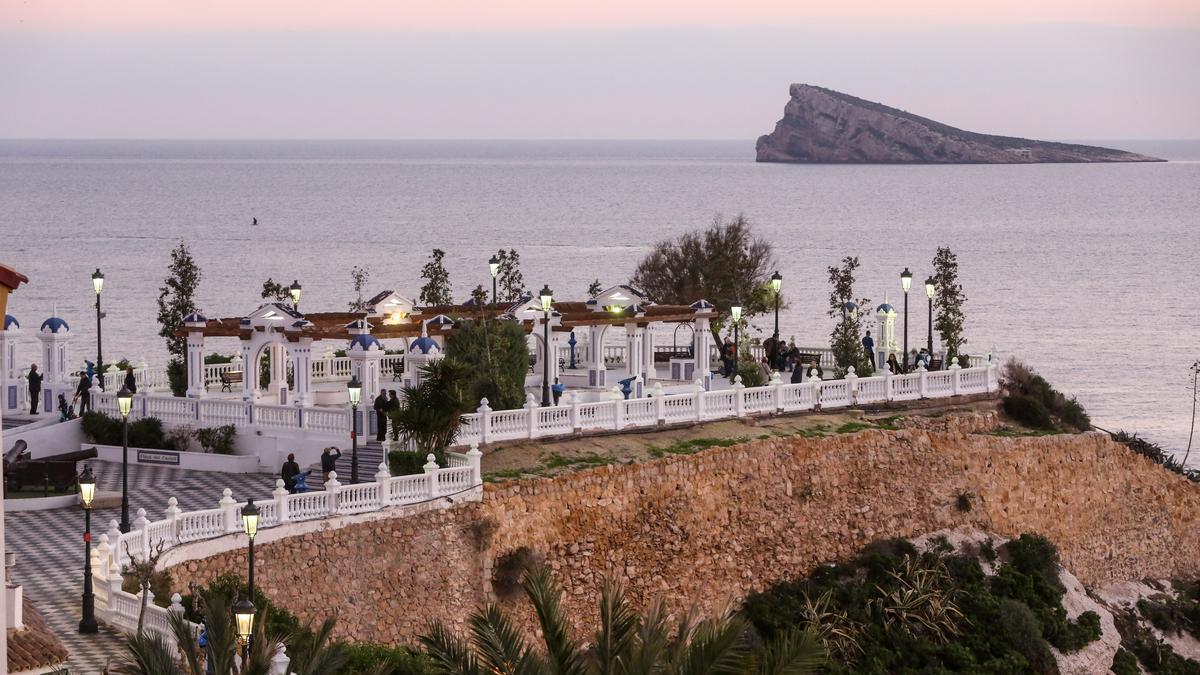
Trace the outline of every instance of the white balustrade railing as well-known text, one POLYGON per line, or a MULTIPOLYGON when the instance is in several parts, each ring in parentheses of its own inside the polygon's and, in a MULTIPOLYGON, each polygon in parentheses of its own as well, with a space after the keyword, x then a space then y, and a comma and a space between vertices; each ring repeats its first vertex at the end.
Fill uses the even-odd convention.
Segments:
POLYGON ((775 373, 770 384, 758 387, 742 387, 739 379, 731 389, 707 391, 698 382, 692 392, 665 395, 661 382, 648 389, 648 398, 618 399, 582 402, 575 392, 567 391, 556 406, 538 407, 535 403, 516 410, 493 411, 484 403, 477 412, 462 416, 463 425, 456 440, 460 444, 491 443, 506 440, 522 440, 594 430, 613 431, 630 428, 704 421, 756 415, 843 407, 994 392, 998 390, 998 366, 959 368, 955 363, 949 370, 930 372, 923 371, 895 376, 885 372, 871 377, 859 377, 852 372, 844 379, 823 381, 816 379, 796 384, 784 384, 775 373))
MULTIPOLYGON (((323 491, 289 494, 280 479, 271 497, 255 501, 260 510, 259 532, 294 522, 376 511, 424 502, 447 496, 457 496, 456 501, 477 501, 482 498, 481 453, 477 446, 465 453, 448 453, 450 467, 438 467, 431 454, 422 474, 392 477, 382 463, 372 482, 342 486, 332 471, 323 491)), ((241 511, 246 503, 235 501, 230 489, 225 489, 215 509, 182 512, 173 496, 169 501, 162 520, 150 522, 140 508, 129 532, 121 533, 115 519, 92 552, 91 562, 96 584, 95 597, 98 616, 113 626, 131 631, 136 629, 142 604, 140 596, 121 591, 122 572, 133 560, 146 560, 149 556, 187 543, 243 533, 241 511)), ((171 639, 169 612, 184 610, 176 594, 169 609, 153 605, 152 595, 145 614, 145 628, 171 639)))

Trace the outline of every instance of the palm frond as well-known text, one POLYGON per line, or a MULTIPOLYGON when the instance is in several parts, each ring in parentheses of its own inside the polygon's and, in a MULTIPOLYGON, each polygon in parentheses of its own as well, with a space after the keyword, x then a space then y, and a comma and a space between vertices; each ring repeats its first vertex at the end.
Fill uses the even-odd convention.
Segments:
POLYGON ((555 581, 549 569, 543 566, 538 566, 526 572, 523 582, 523 586, 533 606, 541 626, 548 659, 556 675, 585 675, 586 669, 583 654, 578 642, 570 638, 570 629, 561 605, 561 590, 555 581))
POLYGON ((696 627, 679 660, 675 662, 674 672, 680 675, 736 675, 740 673, 748 655, 744 638, 748 625, 741 619, 728 614, 719 618, 702 621, 696 627))
POLYGON ((471 641, 481 667, 494 675, 519 675, 550 672, 543 662, 526 642, 520 631, 507 615, 496 605, 492 604, 472 614, 468 621, 471 635, 471 641))
POLYGON ((238 645, 232 613, 225 597, 219 592, 211 591, 204 595, 205 615, 205 631, 207 635, 207 657, 212 663, 215 674, 235 672, 235 656, 238 645))
POLYGON ((180 672, 166 640, 156 633, 136 633, 125 636, 124 652, 117 663, 110 671, 115 675, 179 675, 180 672))
POLYGON ((446 675, 481 675, 482 672, 474 655, 464 640, 453 634, 440 622, 433 622, 426 632, 417 638, 432 660, 436 672, 446 675))
POLYGON ((828 662, 825 649, 813 631, 794 628, 777 636, 761 648, 755 659, 754 675, 808 675, 816 672, 828 662))
POLYGON ((169 622, 180 656, 186 667, 188 675, 205 675, 204 670, 201 664, 202 660, 195 632, 191 623, 187 621, 182 612, 170 612, 169 617, 169 622))
POLYGON ((327 617, 313 633, 313 638, 311 644, 297 656, 292 665, 293 671, 298 675, 321 675, 339 672, 346 664, 348 657, 344 645, 332 641, 332 634, 337 620, 333 617, 327 617))
POLYGON ((606 577, 602 584, 600 600, 600 624, 596 632, 593 650, 599 675, 617 675, 621 664, 629 663, 632 658, 632 649, 639 629, 638 616, 625 598, 623 589, 617 581, 610 577, 606 577))
POLYGON ((668 661, 671 635, 668 626, 668 616, 664 605, 660 600, 652 604, 637 622, 633 643, 630 648, 628 660, 619 664, 619 672, 623 675, 640 675, 660 672, 668 661))

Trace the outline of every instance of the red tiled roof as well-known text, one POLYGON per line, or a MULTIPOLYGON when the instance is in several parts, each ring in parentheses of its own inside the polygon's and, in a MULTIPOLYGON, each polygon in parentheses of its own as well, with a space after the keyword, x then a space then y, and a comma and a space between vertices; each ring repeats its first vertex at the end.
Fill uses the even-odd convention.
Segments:
POLYGON ((11 289, 16 289, 20 283, 28 283, 29 279, 24 275, 18 272, 12 268, 6 265, 0 264, 0 284, 4 285, 11 289))
POLYGON ((52 666, 66 662, 69 655, 67 650, 34 607, 27 595, 23 599, 23 618, 25 626, 23 630, 8 629, 7 648, 9 672, 19 672, 52 666))

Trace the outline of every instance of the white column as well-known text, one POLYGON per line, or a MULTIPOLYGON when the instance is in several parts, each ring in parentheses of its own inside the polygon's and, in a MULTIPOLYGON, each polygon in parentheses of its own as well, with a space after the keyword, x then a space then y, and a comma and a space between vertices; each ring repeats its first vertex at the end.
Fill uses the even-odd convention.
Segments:
POLYGON ((302 337, 294 342, 289 342, 288 348, 293 370, 293 399, 290 403, 303 407, 312 405, 312 337, 302 337))
POLYGON ((281 405, 287 403, 287 356, 286 349, 282 342, 275 341, 270 344, 270 369, 269 390, 272 405, 281 405))
POLYGON ((695 371, 693 377, 701 380, 706 391, 711 387, 710 354, 712 337, 708 318, 697 317, 694 322, 693 347, 693 355, 695 363, 695 371))
POLYGON ((19 378, 21 370, 18 361, 17 346, 19 342, 19 332, 14 327, 7 330, 0 329, 0 409, 12 411, 16 411, 21 404, 21 390, 24 385, 19 378))
POLYGON ((588 357, 589 386, 598 387, 606 387, 607 378, 603 350, 604 335, 607 325, 588 326, 589 338, 588 357))
POLYGON ((638 375, 642 366, 641 351, 641 345, 642 337, 639 329, 636 324, 625 324, 626 336, 626 377, 633 377, 638 375))
POLYGON ((241 339, 241 345, 242 367, 243 371, 242 392, 242 398, 246 401, 255 401, 257 398, 259 366, 256 356, 256 346, 253 340, 247 339, 241 339))
POLYGON ((203 398, 206 393, 204 377, 204 335, 202 331, 196 330, 189 330, 186 337, 187 343, 186 359, 187 379, 187 386, 186 395, 190 398, 203 398))
POLYGON ((654 331, 648 326, 642 329, 642 370, 643 378, 647 383, 652 379, 657 378, 654 355, 654 331))

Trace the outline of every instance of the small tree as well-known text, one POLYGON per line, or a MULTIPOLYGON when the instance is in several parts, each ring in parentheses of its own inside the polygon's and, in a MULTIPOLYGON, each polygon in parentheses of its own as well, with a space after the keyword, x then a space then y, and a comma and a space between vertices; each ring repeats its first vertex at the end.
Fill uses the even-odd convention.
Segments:
POLYGON ((186 355, 186 337, 178 334, 183 322, 183 318, 197 311, 195 300, 195 294, 202 276, 201 272, 185 243, 181 242, 172 252, 168 275, 160 289, 157 320, 160 325, 159 335, 165 339, 170 357, 168 364, 168 375, 172 392, 177 396, 184 396, 187 387, 185 363, 186 355))
POLYGON ((477 406, 481 398, 487 398, 491 408, 497 410, 520 408, 525 402, 524 385, 528 364, 526 336, 519 322, 490 319, 462 320, 457 323, 447 342, 446 358, 464 364, 470 364, 466 400, 470 407, 477 406))
POLYGON ((489 297, 489 293, 481 283, 471 290, 470 296, 474 304, 482 309, 484 307, 488 304, 489 297))
POLYGON ((268 278, 263 284, 261 292, 261 298, 277 302, 287 302, 291 300, 290 291, 290 286, 277 282, 272 278, 268 278))
POLYGON ((858 258, 848 256, 843 258, 841 266, 832 266, 828 268, 829 280, 831 286, 828 315, 836 320, 831 336, 831 348, 835 360, 837 376, 845 376, 850 366, 854 367, 857 374, 864 375, 870 371, 871 362, 861 343, 861 309, 870 305, 869 299, 864 298, 853 301, 854 293, 855 271, 860 265, 858 258), (847 308, 850 303, 856 304, 852 309, 847 308))
POLYGON ((363 296, 363 290, 370 277, 369 269, 356 265, 351 268, 351 274, 355 296, 355 300, 349 302, 349 307, 352 312, 367 312, 370 308, 363 296))
POLYGON ((589 298, 595 298, 604 290, 599 279, 595 279, 589 286, 587 290, 587 294, 589 298))
POLYGON ((453 305, 452 291, 448 273, 444 265, 445 251, 434 248, 428 262, 423 266, 421 277, 427 281, 420 291, 419 301, 427 306, 453 305))
POLYGON ((661 241, 637 266, 629 282, 644 292, 651 301, 667 304, 689 304, 702 298, 716 304, 720 318, 712 323, 712 331, 718 339, 732 300, 741 300, 744 319, 773 309, 773 296, 767 283, 775 267, 771 244, 753 234, 750 223, 741 215, 725 223, 718 214, 707 230, 685 233, 674 240, 661 241))
POLYGON ((967 341, 963 335, 964 321, 963 306, 967 299, 958 280, 958 264, 955 254, 947 247, 939 247, 933 260, 936 295, 935 299, 936 313, 935 324, 946 352, 947 362, 958 354, 967 341))
POLYGON ((514 248, 507 251, 499 250, 496 257, 499 261, 498 276, 499 300, 507 302, 516 302, 522 299, 525 294, 524 280, 520 267, 520 257, 514 248))
POLYGON ((162 573, 157 572, 157 564, 163 552, 165 542, 159 541, 146 558, 141 560, 137 559, 133 554, 128 541, 125 545, 126 554, 130 561, 122 571, 125 577, 134 579, 141 594, 137 633, 141 634, 143 630, 145 612, 149 601, 149 592, 162 573))

